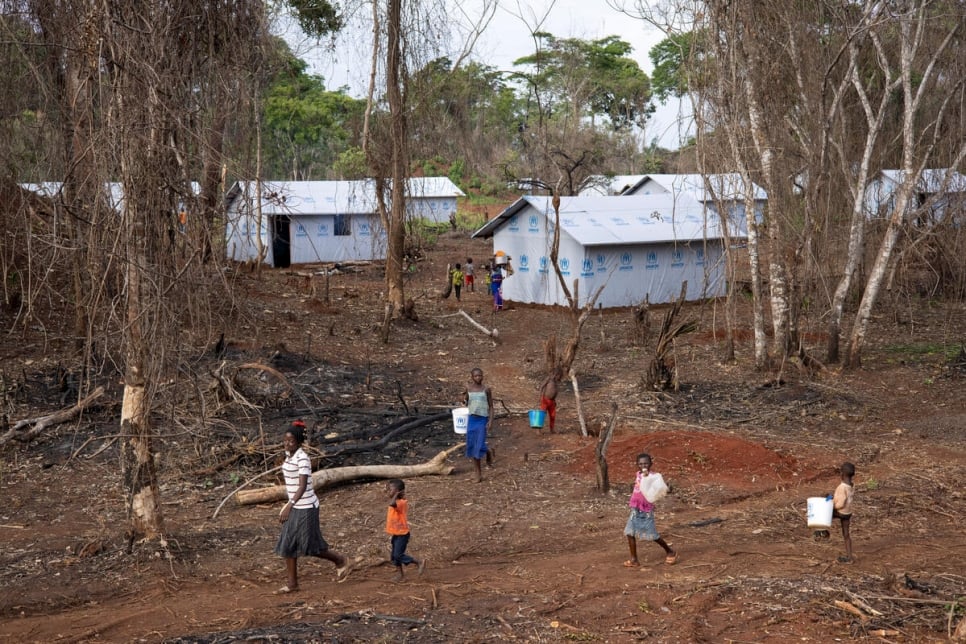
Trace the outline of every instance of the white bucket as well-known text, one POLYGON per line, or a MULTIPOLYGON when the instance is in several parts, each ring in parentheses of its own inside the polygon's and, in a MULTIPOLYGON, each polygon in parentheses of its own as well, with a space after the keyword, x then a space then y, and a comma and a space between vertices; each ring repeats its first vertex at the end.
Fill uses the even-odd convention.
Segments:
POLYGON ((452 410, 454 432, 457 434, 467 434, 469 411, 467 407, 460 407, 452 410))
POLYGON ((831 527, 832 523, 833 509, 833 504, 832 500, 825 497, 809 497, 807 500, 807 527, 814 528, 827 529, 831 527))

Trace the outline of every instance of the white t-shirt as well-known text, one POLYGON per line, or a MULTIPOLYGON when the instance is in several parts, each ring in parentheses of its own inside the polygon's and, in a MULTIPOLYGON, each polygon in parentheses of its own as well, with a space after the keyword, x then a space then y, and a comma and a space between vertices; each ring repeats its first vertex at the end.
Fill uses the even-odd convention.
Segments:
POLYGON ((308 479, 306 487, 302 495, 293 506, 298 509, 317 507, 318 501, 312 482, 311 462, 308 455, 299 447, 293 454, 287 455, 282 467, 288 498, 291 503, 300 484, 300 475, 306 475, 308 479))

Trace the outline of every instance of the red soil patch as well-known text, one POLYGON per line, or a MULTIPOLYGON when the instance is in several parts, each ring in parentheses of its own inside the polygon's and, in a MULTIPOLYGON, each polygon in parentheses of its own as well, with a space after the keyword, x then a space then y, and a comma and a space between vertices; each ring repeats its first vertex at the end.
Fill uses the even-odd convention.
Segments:
MULTIPOLYGON (((607 453, 609 479, 615 483, 632 482, 636 471, 636 456, 644 451, 652 456, 654 471, 661 472, 671 484, 690 486, 713 485, 735 493, 753 492, 801 482, 817 472, 795 458, 777 453, 761 445, 736 436, 694 431, 663 431, 613 440, 607 453)), ((594 444, 579 450, 571 466, 579 474, 593 477, 596 469, 594 444)))

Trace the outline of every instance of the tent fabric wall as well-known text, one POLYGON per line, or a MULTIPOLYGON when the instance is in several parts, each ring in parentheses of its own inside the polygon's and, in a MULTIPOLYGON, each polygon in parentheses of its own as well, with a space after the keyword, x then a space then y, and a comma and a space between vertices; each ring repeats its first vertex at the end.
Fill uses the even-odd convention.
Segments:
MULTIPOLYGON (((573 290, 573 279, 579 280, 578 301, 583 306, 598 288, 604 287, 596 303, 606 308, 638 305, 646 295, 652 303, 671 302, 679 297, 682 281, 688 281, 687 299, 692 300, 723 295, 725 291, 723 249, 717 225, 703 220, 701 204, 687 198, 677 200, 665 195, 650 197, 574 197, 562 199, 559 266, 569 289, 573 290), (612 200, 627 200, 619 205, 612 200)), ((552 210, 547 197, 524 197, 473 235, 492 236, 494 252, 502 251, 512 257, 513 274, 503 281, 503 295, 509 301, 550 305, 567 305, 549 258, 553 234, 552 210)))

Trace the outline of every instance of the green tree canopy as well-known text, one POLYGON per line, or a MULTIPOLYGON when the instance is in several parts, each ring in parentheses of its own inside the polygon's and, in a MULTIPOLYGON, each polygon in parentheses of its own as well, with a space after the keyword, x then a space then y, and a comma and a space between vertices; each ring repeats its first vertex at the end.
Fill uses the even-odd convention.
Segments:
POLYGON ((511 76, 524 84, 530 101, 535 103, 543 116, 553 116, 565 112, 577 117, 606 118, 615 130, 644 125, 654 109, 650 106, 651 91, 649 78, 629 55, 634 48, 616 35, 590 41, 575 38, 559 39, 545 32, 533 34, 537 40, 537 50, 532 54, 515 60, 513 65, 529 69, 511 76))
POLYGON ((325 89, 322 77, 306 73, 307 64, 297 58, 282 44, 286 53, 281 71, 275 75, 265 97, 263 116, 264 139, 268 145, 263 145, 265 176, 269 178, 288 177, 294 179, 323 178, 341 152, 358 140, 358 128, 364 108, 364 101, 352 98, 343 91, 330 91, 325 89))

